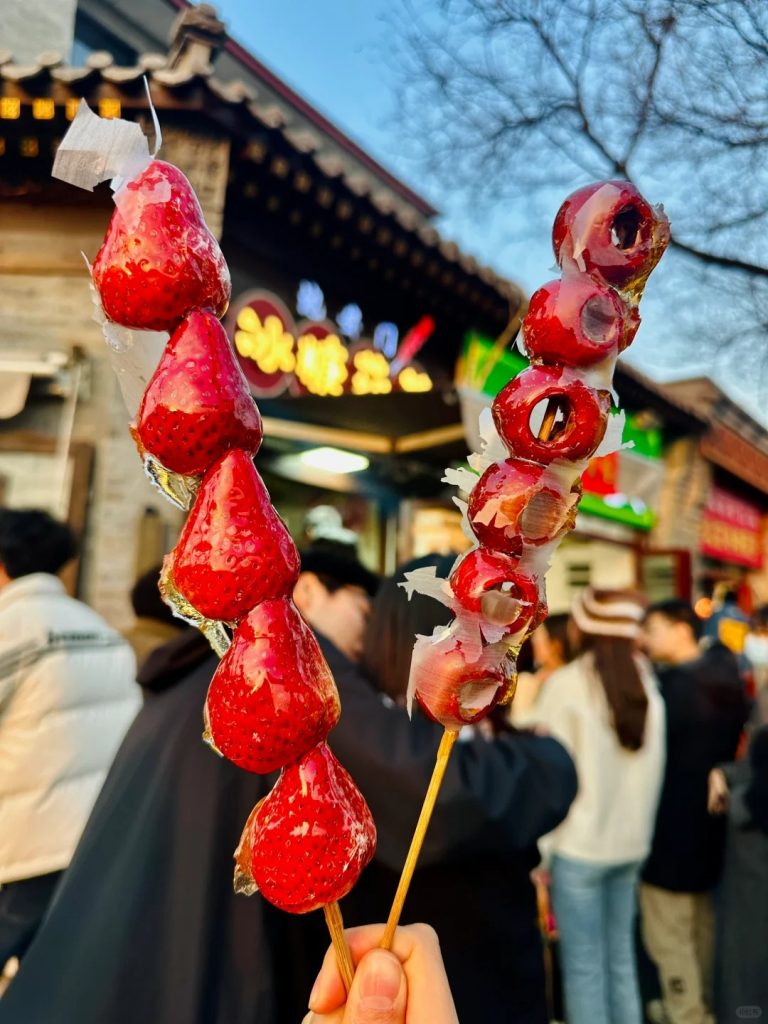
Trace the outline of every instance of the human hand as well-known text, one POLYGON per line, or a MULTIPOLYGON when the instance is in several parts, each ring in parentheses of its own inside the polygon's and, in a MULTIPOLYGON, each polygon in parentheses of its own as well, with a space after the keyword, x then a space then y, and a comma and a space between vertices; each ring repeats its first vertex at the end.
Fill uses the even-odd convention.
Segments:
POLYGON ((727 812, 729 803, 729 792, 726 778, 722 770, 718 768, 715 768, 710 771, 708 779, 708 810, 710 814, 715 815, 723 814, 727 812))
POLYGON ((310 1011, 302 1024, 424 1024, 459 1024, 445 971, 436 934, 431 927, 421 924, 398 927, 391 952, 377 948, 385 929, 383 924, 345 930, 356 971, 350 992, 347 998, 332 947, 328 951, 310 997, 310 1011))

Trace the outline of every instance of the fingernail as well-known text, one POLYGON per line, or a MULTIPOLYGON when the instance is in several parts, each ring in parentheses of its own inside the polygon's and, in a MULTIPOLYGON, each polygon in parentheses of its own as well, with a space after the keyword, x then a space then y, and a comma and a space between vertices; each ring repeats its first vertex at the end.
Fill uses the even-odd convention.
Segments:
MULTIPOLYGON (((311 1008, 320 990, 320 976, 318 976, 313 985, 309 998, 308 1002, 308 1006, 311 1008)), ((301 1023, 303 1024, 307 1024, 306 1020, 301 1023)))
POLYGON ((400 992, 402 969, 398 960, 393 954, 383 950, 376 950, 368 954, 361 963, 360 993, 360 1004, 366 1008, 384 1011, 392 1009, 400 992))
POLYGON ((312 1011, 309 1011, 300 1024, 312 1024, 312 1021, 315 1019, 312 1011))

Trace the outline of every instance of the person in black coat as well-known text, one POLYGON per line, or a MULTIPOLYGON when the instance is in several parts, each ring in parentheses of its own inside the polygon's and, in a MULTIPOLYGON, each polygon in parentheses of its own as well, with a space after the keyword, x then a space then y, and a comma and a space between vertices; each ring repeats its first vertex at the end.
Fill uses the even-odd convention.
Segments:
MULTIPOLYGON (((510 733, 495 739, 469 728, 454 747, 404 910, 402 923, 425 921, 437 930, 460 1022, 467 1024, 503 1021, 507 1024, 545 1024, 547 1019, 542 945, 538 929, 535 891, 529 877, 539 860, 536 841, 562 821, 576 793, 576 773, 570 757, 556 740, 526 732, 510 733)), ((325 618, 326 628, 337 634, 338 643, 319 629, 312 607, 304 606, 305 617, 314 627, 340 690, 342 712, 339 724, 329 737, 330 745, 366 797, 377 825, 378 845, 374 859, 341 905, 346 925, 386 920, 433 767, 443 729, 416 711, 411 721, 403 705, 415 632, 428 633, 451 616, 440 604, 416 594, 410 603, 398 583, 407 569, 436 563, 439 575, 446 575, 454 560, 427 558, 409 564, 380 586, 371 608, 365 636, 365 671, 338 648, 349 641, 340 620, 325 618)), ((333 574, 333 565, 314 562, 314 568, 326 580, 333 574)), ((304 603, 301 585, 296 594, 300 608, 304 603)))
POLYGON ((233 893, 233 852, 252 806, 267 793, 273 780, 248 774, 214 755, 201 741, 203 703, 217 660, 197 630, 188 630, 150 655, 139 677, 146 700, 119 750, 76 851, 47 916, 18 973, 0 1003, 0 1023, 5 1024, 259 1024, 300 1019, 306 999, 298 1000, 290 985, 276 984, 281 950, 293 948, 281 915, 260 899, 248 900, 233 893))
POLYGON ((640 897, 644 945, 659 971, 666 1014, 671 1022, 705 1019, 710 1007, 713 945, 713 916, 712 893, 719 880, 722 868, 726 823, 708 812, 708 775, 715 766, 734 757, 748 713, 748 704, 735 655, 721 643, 699 646, 701 624, 690 605, 681 601, 669 601, 650 606, 646 617, 643 638, 645 649, 657 666, 658 677, 667 712, 667 762, 651 851, 643 870, 640 897))
MULTIPOLYGON (((253 776, 214 756, 201 741, 203 701, 217 662, 200 635, 191 630, 151 655, 139 677, 147 699, 120 749, 58 894, 17 976, 0 1003, 0 1024, 296 1024, 305 1013, 310 991, 329 941, 321 913, 292 916, 276 910, 258 895, 248 898, 232 893, 233 853, 252 806, 268 792, 276 777, 253 776)), ((430 913, 448 947, 453 988, 463 996, 462 1024, 492 1020, 544 1024, 543 991, 534 904, 524 872, 536 861, 535 837, 560 822, 576 791, 575 771, 565 751, 553 740, 529 735, 490 742, 477 736, 456 745, 404 921, 430 913)), ((341 906, 348 925, 385 918, 432 767, 440 732, 427 721, 411 724, 405 710, 385 700, 331 639, 320 640, 336 676, 343 708, 340 726, 330 735, 330 743, 371 804, 379 832, 379 855, 341 906)), ((306 604, 307 583, 315 596, 324 579, 338 596, 324 626, 332 632, 344 624, 338 643, 349 652, 358 651, 367 612, 367 592, 377 581, 349 559, 320 564, 308 558, 296 600, 306 604)))
POLYGON ((716 905, 716 1020, 723 1023, 743 1019, 756 1019, 768 1005, 768 971, 765 966, 768 947, 768 726, 762 722, 752 734, 747 759, 714 768, 710 776, 710 811, 714 814, 725 814, 727 822, 724 868, 716 905))

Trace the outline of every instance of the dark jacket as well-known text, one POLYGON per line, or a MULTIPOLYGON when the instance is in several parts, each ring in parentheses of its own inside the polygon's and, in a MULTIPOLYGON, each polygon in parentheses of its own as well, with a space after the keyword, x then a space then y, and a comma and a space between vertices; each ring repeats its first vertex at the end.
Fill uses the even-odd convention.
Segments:
MULTIPOLYGON (((562 821, 576 793, 576 773, 570 757, 556 740, 520 732, 490 742, 478 736, 455 745, 405 907, 402 922, 427 921, 437 930, 461 1024, 503 1021, 507 1024, 542 1024, 547 1020, 541 944, 536 922, 536 901, 529 874, 539 859, 535 841, 562 821)), ((442 729, 416 712, 411 722, 406 711, 383 698, 353 664, 323 637, 318 638, 337 681, 342 703, 341 722, 328 738, 333 750, 358 784, 372 810, 378 832, 377 854, 353 891, 341 902, 345 923, 351 925, 386 920, 434 764, 442 729)))
POLYGON ((151 655, 140 677, 147 699, 120 748, 71 863, 46 918, 0 1006, 1 1024, 272 1024, 277 1010, 273 967, 280 940, 280 916, 261 899, 236 897, 232 891, 233 852, 250 809, 269 789, 269 780, 248 774, 212 754, 201 741, 203 701, 217 661, 201 636, 192 629, 151 655))
POLYGON ((768 726, 763 726, 753 737, 748 759, 722 767, 728 780, 729 794, 726 847, 722 881, 717 903, 716 960, 715 985, 718 1024, 749 1018, 745 1008, 765 1009, 768 1005, 768 972, 766 968, 766 950, 768 946, 768 726))
MULTIPOLYGON (((275 778, 251 775, 214 756, 201 742, 201 709, 216 662, 199 635, 191 631, 151 656, 139 680, 149 690, 146 703, 127 735, 49 913, 0 1006, 0 1024, 296 1024, 305 1013, 309 993, 329 941, 321 913, 295 916, 277 911, 258 895, 248 898, 232 894, 233 852, 251 807, 267 792, 275 778)), ((575 772, 568 756, 555 741, 523 735, 490 743, 476 739, 455 749, 403 920, 430 920, 439 931, 463 1024, 501 1020, 516 1024, 545 1024, 543 983, 533 895, 526 874, 536 861, 535 838, 561 821, 576 791, 575 772)), ((342 907, 348 925, 385 919, 431 772, 440 732, 423 720, 411 724, 404 710, 386 705, 350 662, 321 638, 340 690, 343 719, 330 738, 336 753, 365 793, 377 820, 380 851, 342 907)))
POLYGON ((721 874, 725 828, 724 820, 707 812, 708 774, 713 767, 734 757, 748 711, 747 701, 735 656, 721 644, 716 643, 695 660, 660 670, 658 676, 667 711, 667 761, 651 852, 643 871, 643 879, 653 885, 676 892, 705 892, 715 887, 721 874))

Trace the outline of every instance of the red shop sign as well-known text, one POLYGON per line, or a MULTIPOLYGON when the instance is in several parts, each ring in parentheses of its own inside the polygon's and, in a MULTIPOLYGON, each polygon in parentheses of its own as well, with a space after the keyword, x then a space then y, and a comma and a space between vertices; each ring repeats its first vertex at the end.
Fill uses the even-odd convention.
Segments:
POLYGON ((700 526, 700 553, 724 561, 757 569, 763 566, 763 546, 762 515, 759 506, 719 486, 713 486, 702 514, 700 526))

